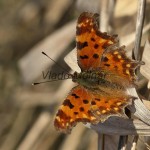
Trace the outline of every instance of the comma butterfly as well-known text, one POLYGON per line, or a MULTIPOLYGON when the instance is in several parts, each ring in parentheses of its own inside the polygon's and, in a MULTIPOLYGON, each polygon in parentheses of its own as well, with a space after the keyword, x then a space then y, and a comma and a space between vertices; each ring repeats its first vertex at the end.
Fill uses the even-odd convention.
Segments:
POLYGON ((69 133, 73 127, 79 122, 96 124, 99 122, 103 122, 107 119, 112 116, 118 116, 122 117, 125 116, 124 112, 124 108, 131 103, 131 101, 136 98, 127 93, 127 88, 134 86, 134 82, 136 79, 135 73, 135 69, 143 63, 135 61, 128 58, 125 53, 125 46, 118 47, 118 42, 117 35, 111 36, 98 30, 98 14, 84 12, 78 17, 76 36, 77 54, 78 64, 81 69, 80 73, 75 72, 72 76, 72 81, 79 84, 73 88, 60 107, 56 115, 54 123, 56 129, 69 133))

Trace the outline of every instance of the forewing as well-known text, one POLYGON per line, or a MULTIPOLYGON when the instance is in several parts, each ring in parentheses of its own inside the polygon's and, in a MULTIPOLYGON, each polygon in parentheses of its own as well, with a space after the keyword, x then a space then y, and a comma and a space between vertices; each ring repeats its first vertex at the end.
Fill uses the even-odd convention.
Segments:
POLYGON ((106 33, 103 33, 99 31, 98 26, 98 14, 94 14, 86 12, 83 12, 78 19, 77 26, 76 37, 77 51, 78 65, 80 66, 81 70, 85 70, 97 68, 100 66, 100 60, 103 53, 106 48, 113 44, 118 43, 116 36, 111 36, 106 33))

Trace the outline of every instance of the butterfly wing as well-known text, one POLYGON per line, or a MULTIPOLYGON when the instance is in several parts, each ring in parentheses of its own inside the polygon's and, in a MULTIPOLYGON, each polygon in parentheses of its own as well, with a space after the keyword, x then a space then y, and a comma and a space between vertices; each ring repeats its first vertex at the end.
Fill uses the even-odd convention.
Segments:
POLYGON ((98 30, 98 14, 94 14, 86 12, 83 12, 78 19, 76 33, 77 54, 78 64, 83 72, 84 69, 85 70, 92 69, 96 68, 100 66, 100 60, 103 53, 106 48, 113 44, 118 43, 118 38, 117 40, 116 36, 111 36, 106 33, 103 33, 98 30))
POLYGON ((133 97, 123 94, 123 93, 118 96, 109 96, 104 93, 100 91, 98 93, 96 92, 92 92, 80 86, 76 86, 76 87, 72 89, 72 90, 66 98, 63 103, 60 107, 56 115, 55 119, 54 124, 56 128, 57 129, 66 133, 70 133, 71 130, 78 122, 89 123, 95 124, 99 122, 103 122, 108 118, 111 116, 121 116, 121 117, 125 116, 124 113, 124 109, 131 101, 133 97))
POLYGON ((91 112, 90 109, 90 104, 92 97, 91 93, 86 91, 87 90, 80 86, 75 86, 66 98, 63 103, 60 107, 56 115, 55 119, 54 124, 56 128, 57 129, 62 131, 68 133, 71 131, 72 127, 76 125, 78 121, 79 122, 85 122, 96 123, 97 120, 91 112))
POLYGON ((124 93, 120 94, 120 96, 119 97, 116 93, 116 97, 115 95, 105 95, 102 93, 93 93, 93 97, 91 103, 91 110, 93 114, 94 114, 96 118, 98 118, 100 122, 104 122, 105 120, 111 116, 116 116, 125 117, 124 110, 124 109, 127 105, 131 104, 131 100, 135 98, 136 97, 129 96, 124 93))
POLYGON ((109 71, 119 76, 124 78, 127 82, 131 83, 135 81, 136 79, 135 73, 135 69, 140 65, 143 63, 135 61, 134 61, 128 58, 125 53, 124 46, 120 47, 117 46, 118 42, 118 40, 115 36, 111 36, 106 33, 102 33, 98 28, 98 14, 94 14, 85 12, 80 15, 80 16, 77 23, 76 40, 77 46, 77 50, 78 64, 80 67, 82 71, 91 69, 93 70, 99 68, 109 71))
POLYGON ((131 96, 126 93, 126 85, 125 87, 126 82, 130 82, 128 85, 135 80, 135 74, 134 72, 136 67, 142 63, 134 61, 130 59, 126 56, 125 51, 123 47, 117 47, 118 39, 114 36, 109 36, 108 34, 100 32, 98 28, 97 14, 94 14, 85 12, 80 15, 77 24, 77 33, 76 37, 77 47, 77 52, 78 64, 82 71, 89 70, 97 70, 100 75, 103 70, 105 77, 105 82, 108 81, 108 85, 103 83, 103 87, 102 85, 96 86, 100 89, 90 89, 90 84, 87 90, 80 85, 73 88, 59 109, 56 115, 54 123, 55 127, 59 130, 66 132, 70 132, 73 126, 77 125, 77 122, 81 122, 86 123, 86 122, 93 123, 101 122, 105 121, 108 117, 117 115, 124 116, 124 108, 129 105, 131 101, 134 97, 131 96))
POLYGON ((106 49, 102 56, 101 61, 100 68, 104 69, 105 70, 109 71, 117 75, 118 76, 123 78, 126 79, 126 82, 133 83, 136 79, 135 73, 135 69, 142 64, 143 64, 143 62, 139 62, 134 60, 132 60, 129 58, 127 56, 125 52, 125 46, 119 47, 115 46, 111 46, 107 49, 106 49))

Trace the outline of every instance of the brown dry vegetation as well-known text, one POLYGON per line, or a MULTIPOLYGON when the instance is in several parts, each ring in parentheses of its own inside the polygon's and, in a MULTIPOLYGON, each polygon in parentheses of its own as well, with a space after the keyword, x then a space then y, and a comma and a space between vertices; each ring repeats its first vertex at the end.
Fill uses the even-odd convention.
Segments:
MULTIPOLYGON (((87 1, 81 0, 74 1, 72 0, 30 0, 26 1, 12 0, 1 0, 0 3, 0 85, 0 150, 85 150, 96 150, 97 148, 98 136, 94 130, 86 128, 81 124, 74 128, 70 135, 65 135, 55 130, 53 123, 54 116, 59 106, 73 85, 71 81, 68 80, 55 82, 34 86, 30 85, 34 82, 43 80, 42 71, 50 70, 57 73, 62 72, 58 65, 51 61, 40 53, 44 51, 51 57, 69 71, 70 69, 64 61, 64 57, 75 47, 75 30, 76 20, 80 13, 84 11, 100 12, 100 0, 87 1)), ((124 1, 118 0, 115 9, 114 17, 109 28, 111 33, 119 35, 121 44, 126 44, 130 54, 134 44, 134 36, 136 23, 137 1, 135 0, 132 1, 128 0, 124 1)), ((143 99, 149 99, 149 90, 147 87, 148 81, 150 78, 150 72, 149 65, 147 65, 142 71, 142 73, 148 80, 143 79, 138 83, 140 92, 143 99)), ((142 46, 144 46, 145 40, 149 44, 148 38, 150 37, 150 1, 148 0, 146 4, 145 26, 144 27, 145 31, 142 40, 142 46)), ((107 136, 104 137, 107 143, 107 150, 117 149, 119 139, 119 135, 107 136)), ((149 143, 150 139, 146 137, 140 137, 137 146, 139 150, 143 150, 147 148, 145 142, 149 143)), ((143 57, 145 56, 144 60, 148 64, 150 64, 148 51, 143 57)), ((132 146, 133 135, 128 138, 129 143, 128 147, 132 146)), ((149 109, 147 101, 143 101, 149 109)), ((150 133, 150 127, 146 130, 150 133)), ((149 49, 148 45, 145 49, 149 49)))

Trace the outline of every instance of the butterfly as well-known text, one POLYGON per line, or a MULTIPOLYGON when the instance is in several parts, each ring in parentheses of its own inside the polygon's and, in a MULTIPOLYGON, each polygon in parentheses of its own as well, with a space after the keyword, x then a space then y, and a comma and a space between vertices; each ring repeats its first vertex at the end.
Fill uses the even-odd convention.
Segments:
POLYGON ((118 116, 122 117, 125 116, 124 109, 127 105, 131 104, 132 100, 136 98, 127 93, 127 88, 133 87, 136 80, 135 69, 143 63, 128 58, 125 52, 125 46, 118 47, 119 40, 118 40, 117 35, 108 35, 107 33, 99 31, 98 18, 99 15, 87 12, 83 12, 79 17, 77 22, 76 31, 76 38, 77 56, 78 64, 81 70, 80 74, 76 72, 72 75, 72 81, 78 84, 70 92, 59 109, 57 113, 54 121, 54 125, 57 129, 66 133, 70 133, 72 129, 78 122, 96 124, 100 122, 103 122, 112 116, 118 116))

